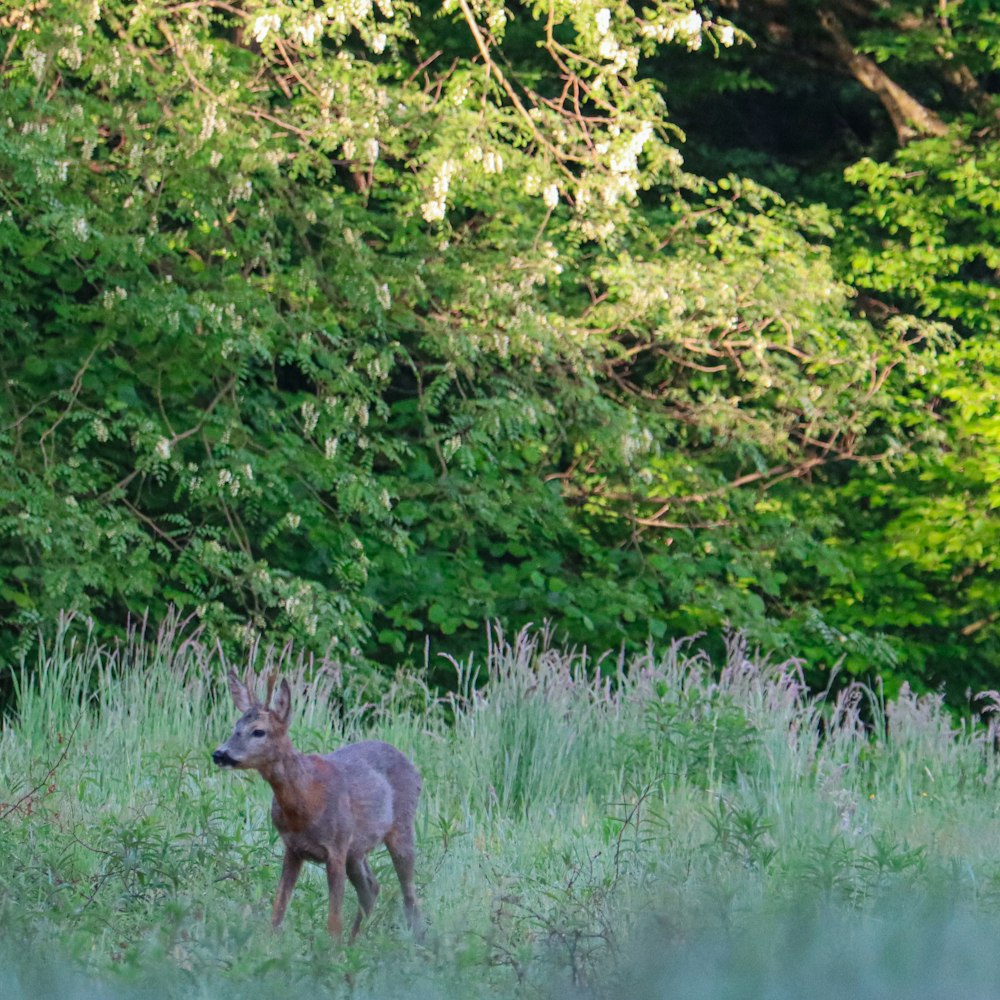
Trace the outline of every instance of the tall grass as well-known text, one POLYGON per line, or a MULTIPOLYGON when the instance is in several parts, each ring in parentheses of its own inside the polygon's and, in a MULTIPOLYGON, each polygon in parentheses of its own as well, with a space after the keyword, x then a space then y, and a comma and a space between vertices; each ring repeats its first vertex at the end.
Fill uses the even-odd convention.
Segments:
POLYGON ((281 859, 269 818, 269 789, 255 776, 214 770, 209 751, 229 733, 235 715, 221 677, 228 663, 198 632, 173 619, 153 635, 139 625, 117 646, 100 646, 63 621, 37 663, 19 673, 14 711, 0 729, 0 919, 7 943, 5 996, 108 995, 227 996, 274 988, 322 997, 616 995, 627 982, 636 996, 785 996, 804 971, 817 975, 838 962, 865 989, 927 987, 930 973, 911 974, 900 956, 927 963, 933 937, 944 969, 965 969, 967 983, 978 991, 981 971, 960 946, 967 932, 982 941, 1000 927, 997 771, 994 726, 953 719, 939 698, 905 690, 887 702, 874 690, 852 685, 833 697, 807 692, 796 662, 770 663, 733 635, 722 663, 713 664, 691 639, 628 661, 555 648, 544 631, 490 632, 483 660, 456 664, 456 693, 440 697, 413 675, 367 691, 337 667, 280 650, 252 649, 252 666, 284 671, 295 690, 293 740, 303 750, 324 750, 358 738, 384 737, 413 755, 426 785, 418 822, 419 888, 430 929, 426 946, 417 946, 401 926, 397 886, 385 857, 374 858, 383 893, 359 942, 337 949, 325 938, 325 879, 303 877, 280 935, 271 934, 266 921, 281 859))

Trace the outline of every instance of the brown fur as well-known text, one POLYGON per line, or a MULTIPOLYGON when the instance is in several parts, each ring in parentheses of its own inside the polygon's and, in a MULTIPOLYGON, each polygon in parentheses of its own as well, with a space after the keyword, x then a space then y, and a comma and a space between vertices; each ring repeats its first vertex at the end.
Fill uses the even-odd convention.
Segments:
POLYGON ((267 708, 255 697, 252 672, 243 683, 232 670, 227 681, 235 705, 242 713, 229 740, 213 752, 213 760, 221 766, 257 770, 273 789, 271 818, 285 846, 282 871, 272 910, 272 926, 279 927, 305 860, 326 866, 329 895, 328 931, 337 938, 343 933, 341 913, 345 881, 349 878, 358 896, 358 911, 350 932, 353 941, 365 916, 371 912, 379 889, 366 857, 378 844, 386 844, 401 885, 406 916, 415 936, 422 936, 422 923, 414 889, 414 824, 421 779, 412 762, 397 749, 381 741, 360 742, 326 755, 304 755, 295 750, 288 736, 292 692, 284 679, 273 696, 275 677, 269 678, 267 708))

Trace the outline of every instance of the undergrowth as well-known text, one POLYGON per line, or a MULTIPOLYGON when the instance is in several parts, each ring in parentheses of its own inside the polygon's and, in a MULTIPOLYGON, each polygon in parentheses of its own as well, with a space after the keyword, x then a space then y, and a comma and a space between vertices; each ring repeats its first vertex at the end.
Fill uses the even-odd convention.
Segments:
POLYGON ((234 715, 221 675, 228 665, 204 637, 172 620, 155 637, 138 630, 117 647, 94 644, 62 623, 36 665, 19 673, 14 708, 0 732, 0 922, 6 995, 211 996, 304 992, 311 996, 619 996, 627 983, 637 996, 779 996, 796 974, 845 961, 858 988, 928 991, 927 937, 942 941, 941 966, 980 973, 959 955, 965 927, 986 941, 1000 923, 995 694, 981 700, 986 722, 955 720, 938 697, 903 691, 892 701, 856 684, 833 696, 810 694, 795 662, 771 663, 731 635, 724 663, 713 664, 691 639, 628 661, 555 648, 544 631, 523 630, 510 640, 494 628, 483 660, 457 663, 455 693, 440 697, 416 676, 401 676, 379 691, 358 686, 338 666, 259 647, 248 657, 258 670, 280 669, 294 687, 292 740, 305 751, 326 750, 359 738, 387 738, 413 757, 425 778, 418 824, 418 888, 429 927, 427 941, 418 946, 403 928, 396 881, 383 851, 372 858, 383 892, 358 942, 334 947, 325 935, 326 884, 319 871, 302 877, 280 935, 267 926, 281 851, 268 817, 270 793, 259 777, 215 770, 209 753, 230 731, 234 715))

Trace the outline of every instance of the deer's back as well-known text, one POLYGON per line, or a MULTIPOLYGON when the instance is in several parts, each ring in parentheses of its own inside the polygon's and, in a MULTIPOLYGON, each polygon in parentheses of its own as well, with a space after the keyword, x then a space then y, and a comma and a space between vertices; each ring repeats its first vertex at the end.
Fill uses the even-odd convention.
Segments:
POLYGON ((342 776, 347 789, 356 823, 358 839, 367 843, 357 845, 367 850, 379 843, 394 825, 402 827, 412 823, 415 816, 421 781, 418 771, 409 759, 395 747, 382 741, 365 741, 348 745, 324 756, 342 776))

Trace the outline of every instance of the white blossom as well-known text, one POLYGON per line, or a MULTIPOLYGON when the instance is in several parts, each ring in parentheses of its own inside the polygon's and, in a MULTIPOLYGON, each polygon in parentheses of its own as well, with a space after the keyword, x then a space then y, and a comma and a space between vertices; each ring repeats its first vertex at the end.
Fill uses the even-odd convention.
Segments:
POLYGON ((612 35, 605 35, 602 40, 599 46, 598 51, 602 58, 610 61, 614 60, 618 56, 620 49, 619 43, 612 35))
POLYGON ((317 36, 322 36, 323 19, 319 13, 315 13, 303 23, 296 26, 295 31, 301 38, 305 45, 312 45, 316 40, 317 36))
POLYGON ((599 35, 604 35, 608 32, 611 20, 611 13, 610 9, 605 7, 598 10, 595 18, 599 35))
POLYGON ((172 447, 171 441, 164 437, 161 437, 157 442, 155 448, 156 456, 165 461, 170 458, 172 447))
POLYGON ((446 214, 446 205, 444 199, 431 199, 421 205, 421 213, 426 222, 435 222, 443 220, 446 214))
POLYGON ((275 14, 263 15, 256 18, 251 33, 253 38, 258 44, 262 43, 267 36, 272 31, 276 32, 280 29, 281 23, 281 18, 275 14))
POLYGON ((488 174, 497 174, 502 172, 504 164, 502 156, 498 153, 491 151, 487 151, 483 156, 482 162, 484 171, 488 174))
POLYGON ((37 48, 31 43, 26 46, 24 54, 30 62, 32 73, 36 80, 40 82, 44 75, 47 61, 47 57, 45 53, 37 48))
POLYGON ((676 24, 677 33, 687 40, 688 47, 693 50, 699 48, 702 40, 701 35, 703 20, 698 11, 692 10, 676 24))
POLYGON ((723 25, 719 32, 719 42, 725 47, 731 47, 735 42, 735 31, 732 25, 723 25))
POLYGON ((310 434, 315 428, 319 418, 319 410, 313 402, 307 400, 302 403, 301 410, 305 433, 310 434))
POLYGON ((556 184, 552 183, 545 188, 542 194, 543 200, 546 206, 551 210, 555 208, 559 201, 559 190, 556 184))
POLYGON ((244 201, 250 200, 253 189, 253 182, 248 178, 238 178, 231 187, 229 193, 229 202, 244 201))
POLYGON ((458 167, 454 160, 445 160, 441 164, 431 184, 432 197, 421 206, 421 213, 426 221, 431 222, 443 220, 446 213, 446 201, 451 179, 458 167))
POLYGON ((112 289, 106 289, 102 295, 102 305, 107 309, 112 309, 120 302, 127 298, 127 291, 123 288, 119 286, 112 289))

